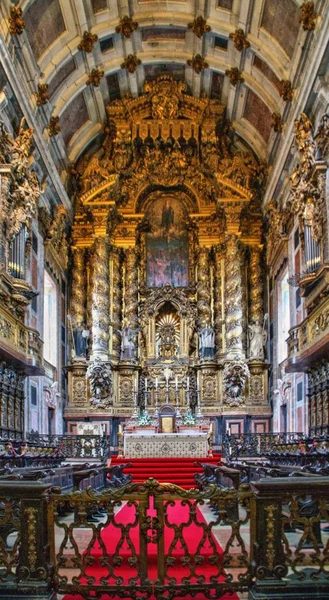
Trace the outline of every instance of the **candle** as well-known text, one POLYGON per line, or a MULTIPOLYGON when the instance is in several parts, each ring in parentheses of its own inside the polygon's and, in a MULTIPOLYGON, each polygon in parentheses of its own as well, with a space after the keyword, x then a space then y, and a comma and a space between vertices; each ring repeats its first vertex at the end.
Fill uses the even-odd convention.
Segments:
POLYGON ((123 424, 119 423, 119 434, 122 434, 122 425, 123 424))
POLYGON ((211 420, 210 425, 209 432, 212 433, 213 433, 213 423, 211 420))
POLYGON ((133 384, 133 388, 135 394, 136 391, 136 380, 134 377, 133 384))
POLYGON ((145 390, 147 393, 147 377, 145 377, 145 390))
POLYGON ((175 381, 176 391, 178 390, 178 379, 176 375, 175 381))
POLYGON ((155 388, 157 391, 158 387, 158 379, 156 376, 155 381, 155 388))
POLYGON ((187 391, 189 391, 189 375, 187 378, 187 391))

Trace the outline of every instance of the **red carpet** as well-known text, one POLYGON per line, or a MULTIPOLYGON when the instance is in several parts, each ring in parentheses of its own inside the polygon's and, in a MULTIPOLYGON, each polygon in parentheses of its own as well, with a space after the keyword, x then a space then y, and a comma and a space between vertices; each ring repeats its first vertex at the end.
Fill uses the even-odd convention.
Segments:
MULTIPOLYGON (((219 574, 222 561, 222 550, 210 531, 205 527, 206 523, 198 507, 196 509, 196 516, 192 523, 189 519, 191 509, 185 505, 185 501, 178 501, 174 503, 164 502, 164 509, 167 514, 164 531, 164 542, 165 560, 167 567, 165 583, 168 583, 168 578, 175 578, 178 585, 187 577, 191 584, 196 584, 200 576, 204 583, 210 583, 212 576, 219 581, 223 581, 223 575, 219 574)), ((87 584, 86 577, 91 576, 95 577, 95 586, 100 583, 112 586, 116 583, 128 584, 134 580, 139 584, 139 577, 137 564, 139 556, 140 533, 136 518, 136 511, 137 503, 131 506, 127 504, 118 512, 113 523, 102 529, 98 539, 84 553, 84 562, 87 567, 84 576, 79 579, 81 584, 87 584)), ((157 543, 148 543, 148 568, 147 577, 152 581, 157 579, 157 543)), ((221 596, 222 600, 238 600, 238 595, 229 593, 221 596)), ((83 600, 83 596, 66 594, 63 600, 83 600)), ((119 597, 102 594, 99 600, 108 600, 119 597)), ((155 517, 155 510, 152 508, 147 511, 149 517, 155 517)), ((199 594, 193 596, 195 600, 205 598, 203 594, 199 594)), ((187 595, 184 600, 192 600, 192 596, 187 595)), ((150 529, 147 534, 152 535, 150 529)))
POLYGON ((205 458, 139 458, 135 459, 112 457, 111 465, 131 462, 132 466, 125 469, 126 474, 131 473, 133 476, 133 483, 138 483, 143 482, 150 477, 154 478, 161 483, 173 483, 185 489, 196 487, 194 477, 194 473, 202 473, 202 467, 196 466, 195 462, 216 464, 220 461, 221 455, 217 455, 212 458, 209 457, 205 458))

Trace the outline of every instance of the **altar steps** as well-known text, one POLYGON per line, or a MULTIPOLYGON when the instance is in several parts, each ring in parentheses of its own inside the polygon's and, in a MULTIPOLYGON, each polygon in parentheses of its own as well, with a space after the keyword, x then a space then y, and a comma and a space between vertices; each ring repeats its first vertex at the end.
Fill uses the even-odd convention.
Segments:
POLYGON ((124 472, 127 474, 131 473, 133 477, 133 483, 141 483, 151 477, 162 483, 173 483, 185 489, 195 487, 194 474, 202 472, 202 468, 194 463, 197 462, 204 463, 209 463, 217 465, 222 455, 217 455, 211 458, 210 457, 202 458, 170 458, 166 457, 160 458, 133 458, 135 459, 112 457, 111 465, 126 463, 131 463, 131 466, 126 468, 124 472))

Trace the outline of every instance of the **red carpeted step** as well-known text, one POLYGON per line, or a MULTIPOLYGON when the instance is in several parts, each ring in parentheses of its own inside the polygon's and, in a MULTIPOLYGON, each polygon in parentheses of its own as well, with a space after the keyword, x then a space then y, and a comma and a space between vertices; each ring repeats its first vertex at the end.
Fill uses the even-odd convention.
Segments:
POLYGON ((221 458, 220 454, 213 457, 199 458, 170 458, 166 457, 156 458, 132 458, 134 459, 113 457, 112 456, 111 465, 126 463, 131 463, 131 466, 125 468, 125 474, 132 474, 134 483, 142 483, 146 480, 151 477, 157 480, 161 483, 173 483, 187 489, 195 486, 194 474, 202 472, 202 468, 195 462, 203 463, 218 464, 221 458))

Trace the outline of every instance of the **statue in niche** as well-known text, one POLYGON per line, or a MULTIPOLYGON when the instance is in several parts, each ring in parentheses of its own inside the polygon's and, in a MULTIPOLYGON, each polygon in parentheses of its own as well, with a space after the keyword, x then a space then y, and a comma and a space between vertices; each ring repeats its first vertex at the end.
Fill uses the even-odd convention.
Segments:
POLYGON ((206 325, 199 330, 199 355, 201 359, 206 359, 204 358, 212 359, 214 358, 215 348, 215 336, 214 331, 212 327, 208 325, 206 325))
POLYGON ((74 350, 76 357, 81 357, 86 358, 88 349, 88 341, 90 334, 89 330, 87 330, 84 323, 79 322, 73 330, 74 350))
POLYGON ((134 329, 130 328, 126 321, 123 328, 119 333, 121 334, 121 359, 127 360, 128 359, 135 359, 136 353, 136 344, 135 342, 138 331, 139 333, 139 328, 134 329))
POLYGON ((264 350, 267 340, 266 321, 267 323, 268 314, 265 314, 264 319, 263 326, 258 319, 252 324, 248 325, 249 333, 249 358, 254 359, 264 360, 265 356, 264 350))

